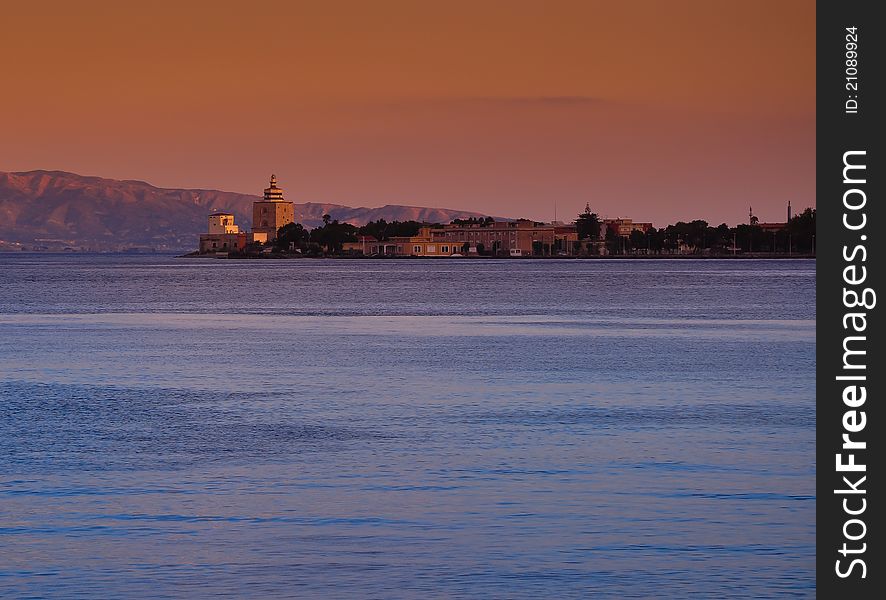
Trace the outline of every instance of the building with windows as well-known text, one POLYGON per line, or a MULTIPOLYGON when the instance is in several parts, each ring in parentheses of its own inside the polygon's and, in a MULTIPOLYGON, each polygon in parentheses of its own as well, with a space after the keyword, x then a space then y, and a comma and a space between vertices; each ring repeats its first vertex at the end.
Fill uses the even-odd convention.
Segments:
POLYGON ((435 257, 457 255, 526 256, 539 255, 550 256, 575 254, 577 250, 574 243, 578 241, 575 225, 555 225, 525 220, 516 221, 453 223, 446 225, 421 227, 416 236, 397 236, 383 241, 363 239, 346 245, 345 250, 355 253, 374 255, 435 257))
POLYGON ((271 175, 270 186, 264 190, 263 199, 253 202, 253 227, 251 233, 241 232, 239 226, 235 224, 233 214, 225 212, 215 212, 209 215, 208 232, 200 236, 199 253, 213 253, 243 251, 249 243, 263 243, 275 239, 279 228, 294 221, 294 204, 284 200, 282 188, 277 187, 276 175, 271 175))
POLYGON ((423 256, 427 257, 444 256, 450 256, 461 251, 451 244, 443 241, 440 228, 422 227, 416 236, 400 237, 393 237, 387 241, 391 244, 387 249, 391 254, 403 256, 423 256))
POLYGON ((234 215, 230 213, 218 212, 210 215, 208 231, 209 234, 222 234, 239 233, 239 227, 234 222, 234 215))
POLYGON ((371 256, 385 253, 380 248, 383 243, 373 236, 367 235, 359 235, 356 242, 346 242, 342 244, 342 251, 346 254, 371 256))
MULTIPOLYGON (((354 241, 343 244, 342 249, 346 254, 372 256, 416 256, 420 257, 475 256, 519 257, 528 256, 573 256, 590 252, 590 242, 579 239, 576 225, 559 222, 548 223, 521 219, 510 221, 495 221, 488 217, 460 220, 444 225, 425 225, 413 236, 398 236, 381 241, 371 236, 360 236, 354 241)), ((280 228, 294 221, 294 204, 284 200, 283 190, 277 186, 276 176, 272 174, 269 187, 265 189, 263 199, 253 202, 253 225, 251 234, 241 233, 231 213, 217 212, 210 215, 208 233, 200 236, 200 252, 226 252, 243 250, 250 243, 262 243, 274 240, 280 228)), ((596 244, 602 247, 608 230, 626 238, 634 231, 648 232, 653 225, 620 218, 601 220, 601 239, 596 244)))
POLYGON ((575 226, 537 222, 524 219, 513 221, 505 221, 463 224, 454 223, 444 226, 437 233, 438 240, 460 254, 490 254, 498 256, 519 256, 573 254, 573 244, 578 238, 575 226))
POLYGON ((269 241, 275 239, 279 228, 290 223, 294 222, 294 206, 292 202, 285 201, 282 188, 277 187, 277 177, 272 174, 269 187, 264 190, 263 200, 253 202, 253 223, 252 230, 254 234, 260 234, 264 236, 264 241, 269 241))
POLYGON ((606 229, 611 230, 617 235, 623 237, 629 237, 633 231, 640 231, 645 233, 652 229, 652 223, 646 222, 633 222, 632 219, 622 218, 616 218, 614 219, 602 219, 601 224, 606 228, 602 230, 602 237, 605 237, 606 229))
POLYGON ((234 222, 234 215, 230 213, 217 212, 209 215, 208 220, 208 233, 201 234, 199 244, 199 253, 227 252, 244 250, 250 238, 245 232, 239 232, 239 227, 234 222))
POLYGON ((764 232, 769 233, 777 233, 787 229, 788 223, 781 223, 775 222, 771 223, 765 222, 758 222, 757 224, 764 232))

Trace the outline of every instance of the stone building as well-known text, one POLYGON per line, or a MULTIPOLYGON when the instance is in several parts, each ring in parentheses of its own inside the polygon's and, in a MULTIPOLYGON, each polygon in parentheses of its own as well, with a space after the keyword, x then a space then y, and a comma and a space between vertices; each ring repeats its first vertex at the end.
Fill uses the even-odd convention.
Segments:
POLYGON ((347 254, 371 256, 372 255, 384 254, 383 247, 384 243, 373 236, 369 235, 357 235, 357 241, 343 243, 342 248, 343 253, 347 254))
POLYGON ((269 241, 275 239, 279 228, 290 223, 294 222, 294 206, 292 202, 284 201, 283 190, 277 186, 276 176, 271 174, 270 187, 264 190, 264 199, 253 203, 253 225, 252 229, 255 241, 269 241))
POLYGON ((239 227, 234 222, 234 215, 229 213, 218 212, 208 215, 208 233, 201 234, 199 244, 199 253, 211 253, 240 251, 244 249, 250 238, 245 232, 240 232, 239 227))
POLYGON ((253 227, 251 233, 241 232, 239 226, 235 224, 233 214, 225 212, 215 212, 209 215, 208 232, 200 236, 199 253, 211 253, 243 251, 249 243, 264 243, 275 239, 279 228, 294 221, 294 206, 292 202, 285 201, 282 188, 277 187, 276 175, 271 175, 270 186, 264 190, 263 199, 253 202, 253 227))
POLYGON ((239 233, 239 227, 234 224, 234 215, 230 213, 218 212, 210 215, 208 231, 209 234, 220 234, 239 233))
POLYGON ((633 231, 640 231, 645 233, 652 229, 652 223, 648 222, 635 222, 631 219, 625 218, 615 218, 613 219, 603 219, 601 222, 601 237, 605 238, 607 229, 611 230, 617 235, 623 237, 629 237, 633 231))
POLYGON ((421 227, 417 235, 392 237, 384 241, 375 240, 349 244, 348 250, 355 253, 369 253, 375 255, 413 256, 434 257, 458 255, 493 255, 498 256, 569 255, 577 253, 573 243, 578 241, 575 225, 556 225, 525 220, 509 221, 441 225, 421 227))
POLYGON ((515 221, 502 221, 486 223, 460 224, 449 224, 434 232, 435 241, 439 244, 448 247, 450 253, 471 254, 487 253, 499 256, 519 256, 573 254, 573 242, 578 240, 575 225, 557 225, 520 219, 515 221))

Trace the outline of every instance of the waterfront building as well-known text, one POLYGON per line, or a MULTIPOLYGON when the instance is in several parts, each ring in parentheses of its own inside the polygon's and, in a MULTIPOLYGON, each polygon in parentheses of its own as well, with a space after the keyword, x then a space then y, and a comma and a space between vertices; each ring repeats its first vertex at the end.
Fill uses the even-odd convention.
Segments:
POLYGON ((249 240, 249 236, 244 232, 239 232, 239 227, 234 222, 234 214, 222 212, 217 212, 209 215, 208 220, 208 233, 200 235, 199 248, 199 253, 210 253, 240 251, 244 249, 249 240))
POLYGON ((757 224, 764 232, 769 233, 776 233, 786 229, 787 227, 788 223, 783 223, 775 222, 771 223, 765 222, 758 222, 757 224))
POLYGON ((491 255, 496 256, 571 255, 577 252, 574 242, 578 240, 575 225, 556 225, 520 219, 516 221, 453 223, 443 225, 421 227, 417 235, 392 237, 383 241, 372 239, 359 240, 345 245, 346 251, 371 255, 442 257, 457 255, 491 255))
POLYGON ((263 199, 253 202, 253 227, 251 233, 241 232, 239 226, 234 223, 234 214, 218 211, 209 215, 208 232, 200 235, 199 253, 210 253, 243 251, 249 243, 264 243, 275 239, 279 228, 294 221, 294 206, 292 202, 285 201, 282 189, 277 186, 276 175, 271 175, 270 186, 264 190, 263 199))
POLYGON ((441 234, 443 229, 427 226, 421 227, 417 235, 411 236, 392 237, 388 241, 388 246, 382 249, 387 253, 403 256, 422 256, 426 257, 449 256, 460 253, 461 249, 445 241, 441 234))
POLYGON ((442 244, 446 243, 458 253, 467 254, 489 253, 499 256, 564 255, 574 254, 573 242, 578 241, 577 231, 574 225, 560 225, 520 219, 514 221, 444 225, 438 236, 442 244))
MULTIPOLYGON (((479 256, 519 257, 528 256, 572 256, 590 252, 590 242, 579 240, 576 225, 554 221, 549 223, 520 219, 509 221, 497 221, 488 218, 462 220, 443 225, 424 225, 414 236, 397 236, 381 241, 372 236, 358 236, 356 240, 341 245, 345 254, 373 256, 416 256, 420 257, 479 256)), ((265 189, 263 199, 253 202, 253 226, 250 234, 242 233, 234 222, 234 214, 217 212, 210 215, 208 233, 200 236, 200 253, 242 251, 251 243, 263 243, 274 240, 279 228, 294 222, 294 204, 284 199, 283 190, 277 186, 276 176, 272 174, 269 187, 265 189)), ((653 228, 651 223, 634 222, 630 219, 601 219, 601 234, 597 246, 602 248, 607 231, 611 230, 627 238, 634 230, 646 232, 653 228)))
POLYGON ((380 249, 382 244, 378 239, 373 236, 367 235, 359 235, 356 242, 347 242, 343 243, 342 248, 343 253, 348 254, 361 254, 367 256, 381 254, 385 253, 380 249))
POLYGON ((290 223, 294 222, 294 206, 292 202, 285 201, 282 189, 277 186, 277 180, 275 175, 271 175, 270 186, 264 190, 263 200, 253 202, 253 224, 252 229, 254 236, 254 241, 269 241, 275 239, 279 228, 290 223))
POLYGON ((603 227, 601 233, 605 239, 606 229, 611 230, 617 235, 623 237, 629 237, 633 231, 640 231, 645 233, 652 229, 652 222, 633 222, 632 219, 624 218, 616 218, 614 219, 603 219, 601 223, 603 227))
POLYGON ((208 232, 210 234, 220 234, 239 233, 239 227, 234 222, 234 215, 230 213, 220 212, 210 214, 208 232))

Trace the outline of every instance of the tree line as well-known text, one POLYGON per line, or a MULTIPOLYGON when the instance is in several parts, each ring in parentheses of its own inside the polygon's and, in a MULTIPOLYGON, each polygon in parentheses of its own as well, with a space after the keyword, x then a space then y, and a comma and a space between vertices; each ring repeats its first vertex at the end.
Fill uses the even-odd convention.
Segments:
POLYGON ((323 225, 309 230, 299 223, 289 223, 278 230, 277 238, 271 243, 276 251, 298 250, 303 253, 316 255, 321 254, 340 254, 345 243, 358 241, 360 236, 371 236, 382 242, 393 237, 408 237, 417 235, 421 227, 440 225, 435 223, 427 223, 416 221, 387 221, 383 219, 372 221, 360 227, 334 219, 327 214, 322 217, 323 225))
POLYGON ((652 228, 647 231, 635 230, 627 236, 621 236, 612 228, 602 227, 602 220, 587 205, 585 211, 576 218, 575 222, 579 239, 577 253, 600 254, 604 252, 608 254, 665 254, 672 253, 695 254, 770 253, 785 253, 814 254, 815 248, 816 213, 815 208, 807 208, 801 213, 791 218, 784 228, 774 231, 766 231, 752 218, 752 224, 741 224, 731 228, 725 223, 715 227, 703 220, 683 221, 658 229, 652 228))
MULTIPOLYGON (((705 254, 726 255, 736 253, 789 253, 812 254, 815 248, 815 208, 808 208, 792 218, 785 228, 777 231, 766 231, 756 223, 730 227, 724 223, 714 227, 703 220, 683 221, 658 229, 652 228, 647 231, 634 230, 627 236, 621 236, 612 228, 603 226, 603 220, 588 206, 574 221, 578 239, 569 246, 562 240, 532 248, 534 254, 547 255, 563 253, 575 255, 680 254, 705 254)), ((371 236, 382 242, 393 237, 408 237, 417 235, 421 227, 429 226, 434 227, 440 224, 415 221, 387 221, 382 218, 359 227, 333 219, 328 214, 323 216, 323 225, 309 230, 299 223, 290 223, 280 228, 276 239, 269 243, 276 252, 295 251, 311 255, 340 254, 345 243, 358 241, 360 236, 371 236)), ((481 218, 453 219, 452 224, 489 226, 495 221, 490 217, 481 218)), ((476 247, 479 254, 496 254, 496 248, 485 249, 481 244, 476 247)), ((247 249, 252 251, 267 247, 261 244, 247 249)), ((467 241, 462 251, 468 252, 467 241)))

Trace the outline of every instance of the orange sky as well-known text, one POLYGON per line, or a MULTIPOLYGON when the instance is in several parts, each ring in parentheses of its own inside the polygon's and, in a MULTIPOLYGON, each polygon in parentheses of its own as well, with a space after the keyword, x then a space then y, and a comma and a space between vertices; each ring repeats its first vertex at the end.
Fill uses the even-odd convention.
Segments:
POLYGON ((813 1, 641 1, 609 2, 551 0, 231 2, 44 2, 33 0, 4 6, 0 51, 5 58, 0 96, 0 170, 58 169, 116 178, 133 178, 168 187, 206 187, 259 194, 273 170, 293 202, 315 201, 370 206, 394 203, 469 209, 493 214, 547 219, 573 217, 588 201, 598 213, 664 223, 699 217, 715 223, 746 221, 749 204, 763 221, 782 220, 788 198, 796 208, 814 204, 815 20, 813 1))

